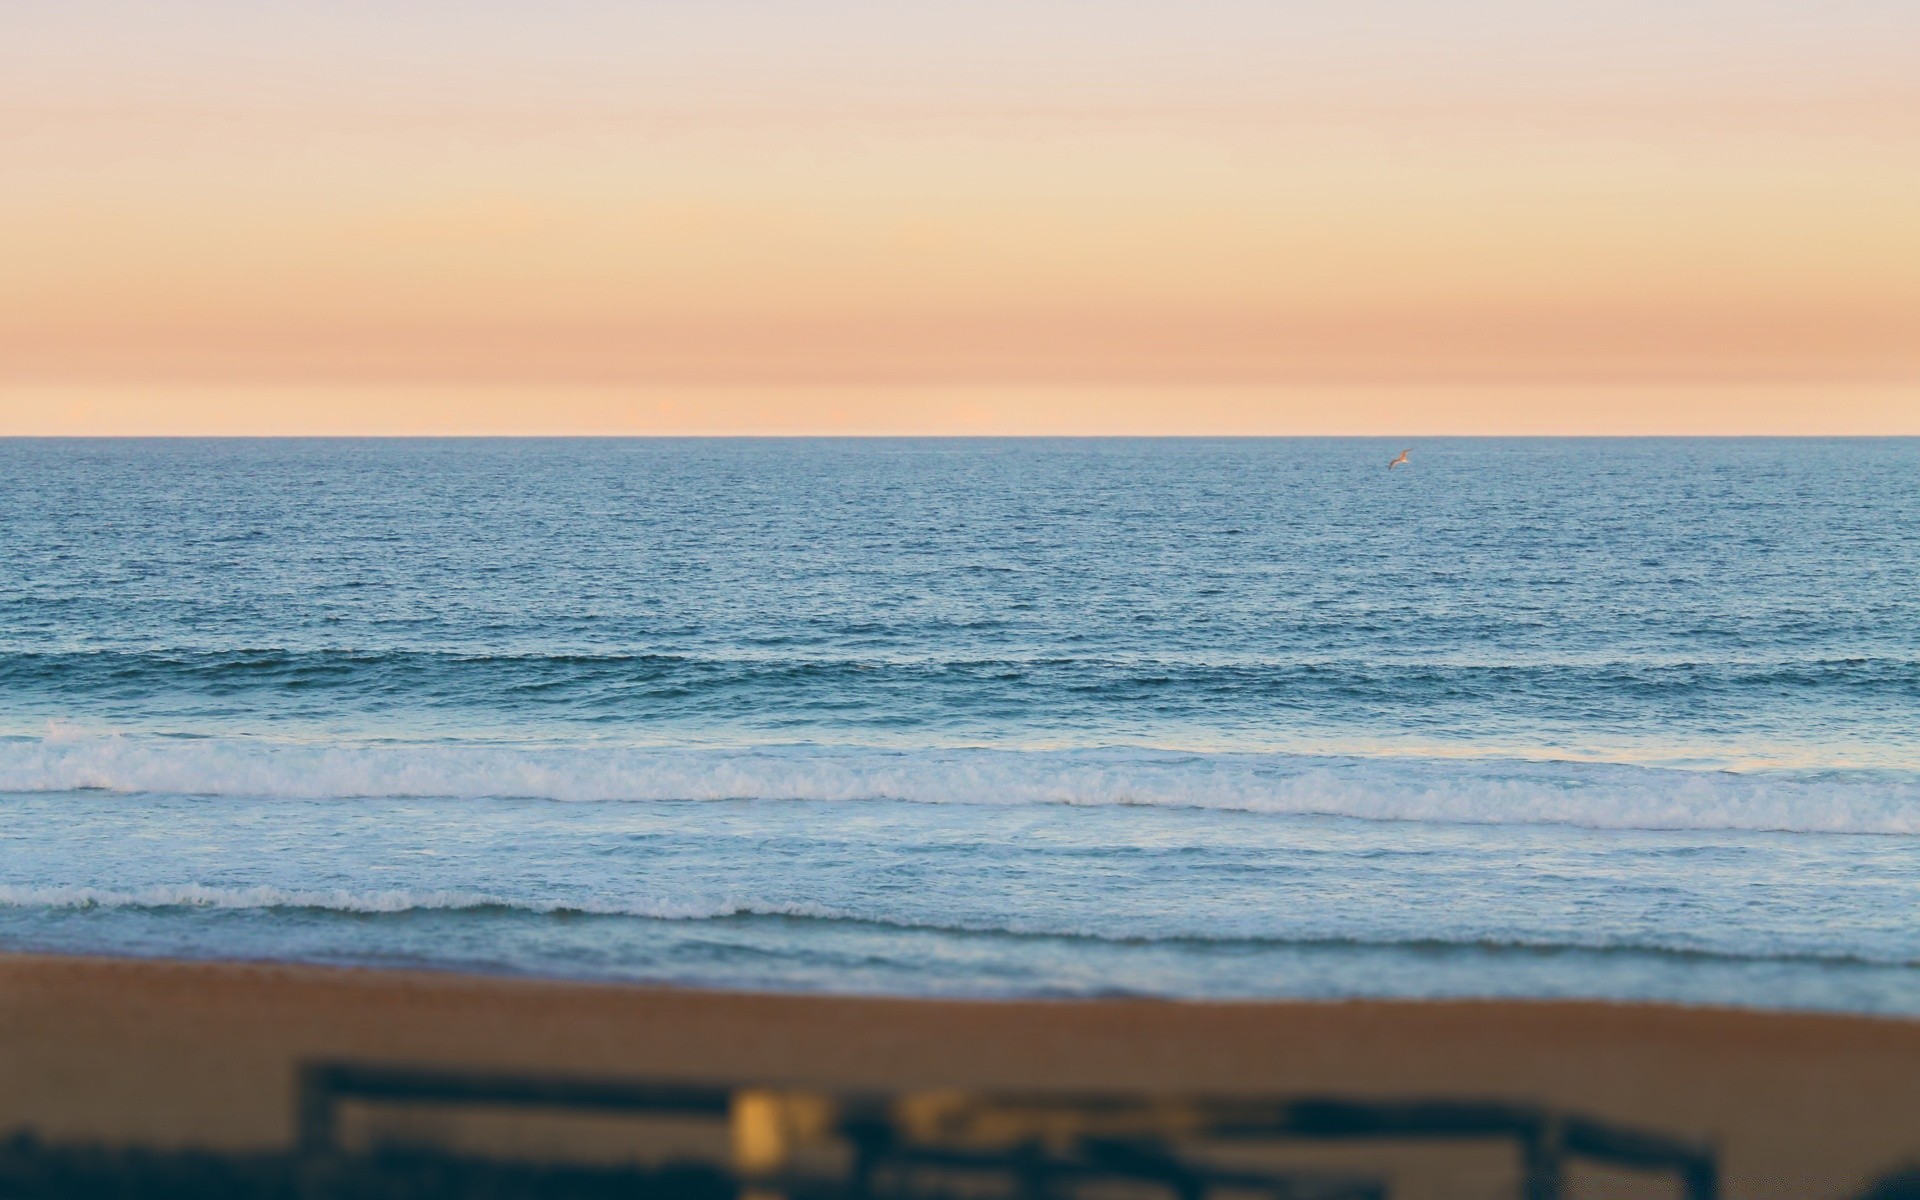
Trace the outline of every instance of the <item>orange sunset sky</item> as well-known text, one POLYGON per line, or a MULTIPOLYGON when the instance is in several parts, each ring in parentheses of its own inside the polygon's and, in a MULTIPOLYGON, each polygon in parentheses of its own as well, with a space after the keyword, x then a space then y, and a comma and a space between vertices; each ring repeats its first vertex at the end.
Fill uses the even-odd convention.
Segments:
POLYGON ((1920 433, 1920 7, 1910 3, 1287 3, 1022 0, 640 2, 76 0, 0 12, 0 433, 1920 433))

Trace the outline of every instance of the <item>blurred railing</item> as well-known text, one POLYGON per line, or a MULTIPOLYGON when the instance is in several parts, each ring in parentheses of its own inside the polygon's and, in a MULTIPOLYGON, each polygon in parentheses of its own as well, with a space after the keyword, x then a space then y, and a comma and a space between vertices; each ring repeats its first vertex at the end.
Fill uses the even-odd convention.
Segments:
POLYGON ((780 1196, 856 1200, 941 1194, 957 1176, 1023 1200, 1066 1198, 1091 1181, 1154 1186, 1181 1200, 1202 1200, 1215 1189, 1260 1193, 1274 1200, 1376 1200, 1388 1195, 1385 1181, 1352 1174, 1233 1165, 1197 1148, 1306 1141, 1509 1142, 1518 1154, 1519 1194, 1526 1200, 1560 1200, 1572 1159, 1673 1175, 1687 1200, 1713 1200, 1720 1194, 1715 1154, 1702 1144, 1526 1104, 1440 1099, 1391 1101, 1336 1098, 1155 1098, 1109 1095, 918 1092, 895 1095, 670 1084, 335 1062, 307 1064, 298 1077, 297 1144, 307 1157, 339 1153, 338 1114, 341 1104, 511 1107, 711 1119, 728 1127, 732 1176, 757 1200, 780 1196), (845 1150, 834 1169, 805 1166, 809 1150, 834 1144, 845 1150))

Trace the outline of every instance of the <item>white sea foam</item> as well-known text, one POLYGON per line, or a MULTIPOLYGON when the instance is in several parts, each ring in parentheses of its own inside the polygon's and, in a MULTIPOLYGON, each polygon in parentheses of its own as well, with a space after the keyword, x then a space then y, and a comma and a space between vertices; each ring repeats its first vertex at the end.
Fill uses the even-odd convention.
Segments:
POLYGON ((528 798, 561 801, 854 801, 887 799, 940 804, 1142 805, 1416 821, 1567 824, 1598 828, 1920 834, 1920 777, 1907 773, 1724 772, 1603 764, 1393 757, 1329 758, 1283 754, 1199 753, 1138 749, 1072 750, 892 749, 806 746, 695 750, 596 746, 532 747, 462 744, 286 744, 247 739, 179 739, 55 732, 44 737, 0 740, 0 791, 41 792, 98 789, 111 792, 308 799, 387 797, 528 798))
POLYGON ((1083 924, 850 912, 819 905, 730 899, 674 901, 668 899, 564 902, 468 891, 346 890, 305 890, 263 886, 227 887, 180 883, 122 890, 66 886, 41 887, 0 885, 0 907, 81 910, 221 910, 244 911, 303 909, 355 915, 496 910, 535 915, 582 914, 692 923, 762 915, 882 926, 947 934, 986 934, 1117 943, 1226 942, 1357 948, 1536 950, 1672 954, 1721 959, 1791 959, 1902 967, 1920 965, 1904 951, 1883 952, 1830 946, 1744 944, 1738 939, 1641 933, 1628 938, 1597 931, 1552 937, 1474 928, 1434 931, 1425 936, 1396 936, 1385 928, 1365 932, 1311 921, 1252 932, 1239 931, 1155 933, 1129 932, 1083 924))

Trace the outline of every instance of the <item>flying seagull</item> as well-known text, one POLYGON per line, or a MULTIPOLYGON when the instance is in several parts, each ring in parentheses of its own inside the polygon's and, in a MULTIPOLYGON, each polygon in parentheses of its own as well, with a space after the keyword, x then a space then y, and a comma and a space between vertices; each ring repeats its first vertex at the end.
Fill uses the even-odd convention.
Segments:
POLYGON ((1387 469, 1390 470, 1399 465, 1408 464, 1408 456, 1411 450, 1402 450, 1398 456, 1389 463, 1387 469))

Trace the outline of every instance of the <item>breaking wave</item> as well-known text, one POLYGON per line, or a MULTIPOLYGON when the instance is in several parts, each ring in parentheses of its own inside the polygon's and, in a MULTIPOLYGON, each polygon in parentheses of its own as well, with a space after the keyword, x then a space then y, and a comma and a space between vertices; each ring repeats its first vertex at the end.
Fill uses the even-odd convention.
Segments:
POLYGON ((1454 935, 1395 936, 1382 930, 1370 935, 1310 926, 1216 933, 1119 931, 1068 924, 1000 919, 988 920, 850 912, 815 904, 735 900, 552 901, 465 891, 404 891, 297 890, 265 886, 227 887, 186 884, 118 890, 83 887, 19 887, 0 884, 0 909, 307 911, 326 914, 391 916, 437 912, 494 915, 626 917, 675 922, 723 921, 739 918, 773 917, 934 933, 1135 944, 1285 946, 1304 948, 1445 951, 1625 953, 1737 961, 1796 961, 1888 967, 1920 966, 1906 955, 1815 948, 1805 945, 1740 945, 1708 939, 1651 934, 1628 938, 1603 935, 1546 937, 1463 930, 1454 935))
POLYGON ((740 916, 788 916, 835 920, 850 917, 818 905, 784 905, 728 900, 713 902, 656 900, 623 902, 539 900, 463 890, 412 890, 288 889, 271 886, 214 886, 192 883, 123 890, 81 886, 44 887, 0 885, 0 907, 68 909, 210 909, 243 910, 305 909, 355 914, 397 914, 418 911, 509 912, 643 917, 660 920, 709 920, 740 916))
POLYGON ((1562 824, 1604 829, 1727 830, 1920 835, 1920 773, 1888 771, 1709 771, 1620 764, 1383 756, 1332 757, 1271 753, 1206 753, 1145 749, 1022 750, 780 746, 720 750, 594 746, 536 747, 469 744, 289 744, 237 738, 162 738, 53 732, 44 737, 0 740, 0 792, 96 791, 313 800, 383 797, 513 798, 576 802, 757 800, 842 802, 888 800, 935 804, 1142 805, 1399 821, 1507 824, 1562 824))

